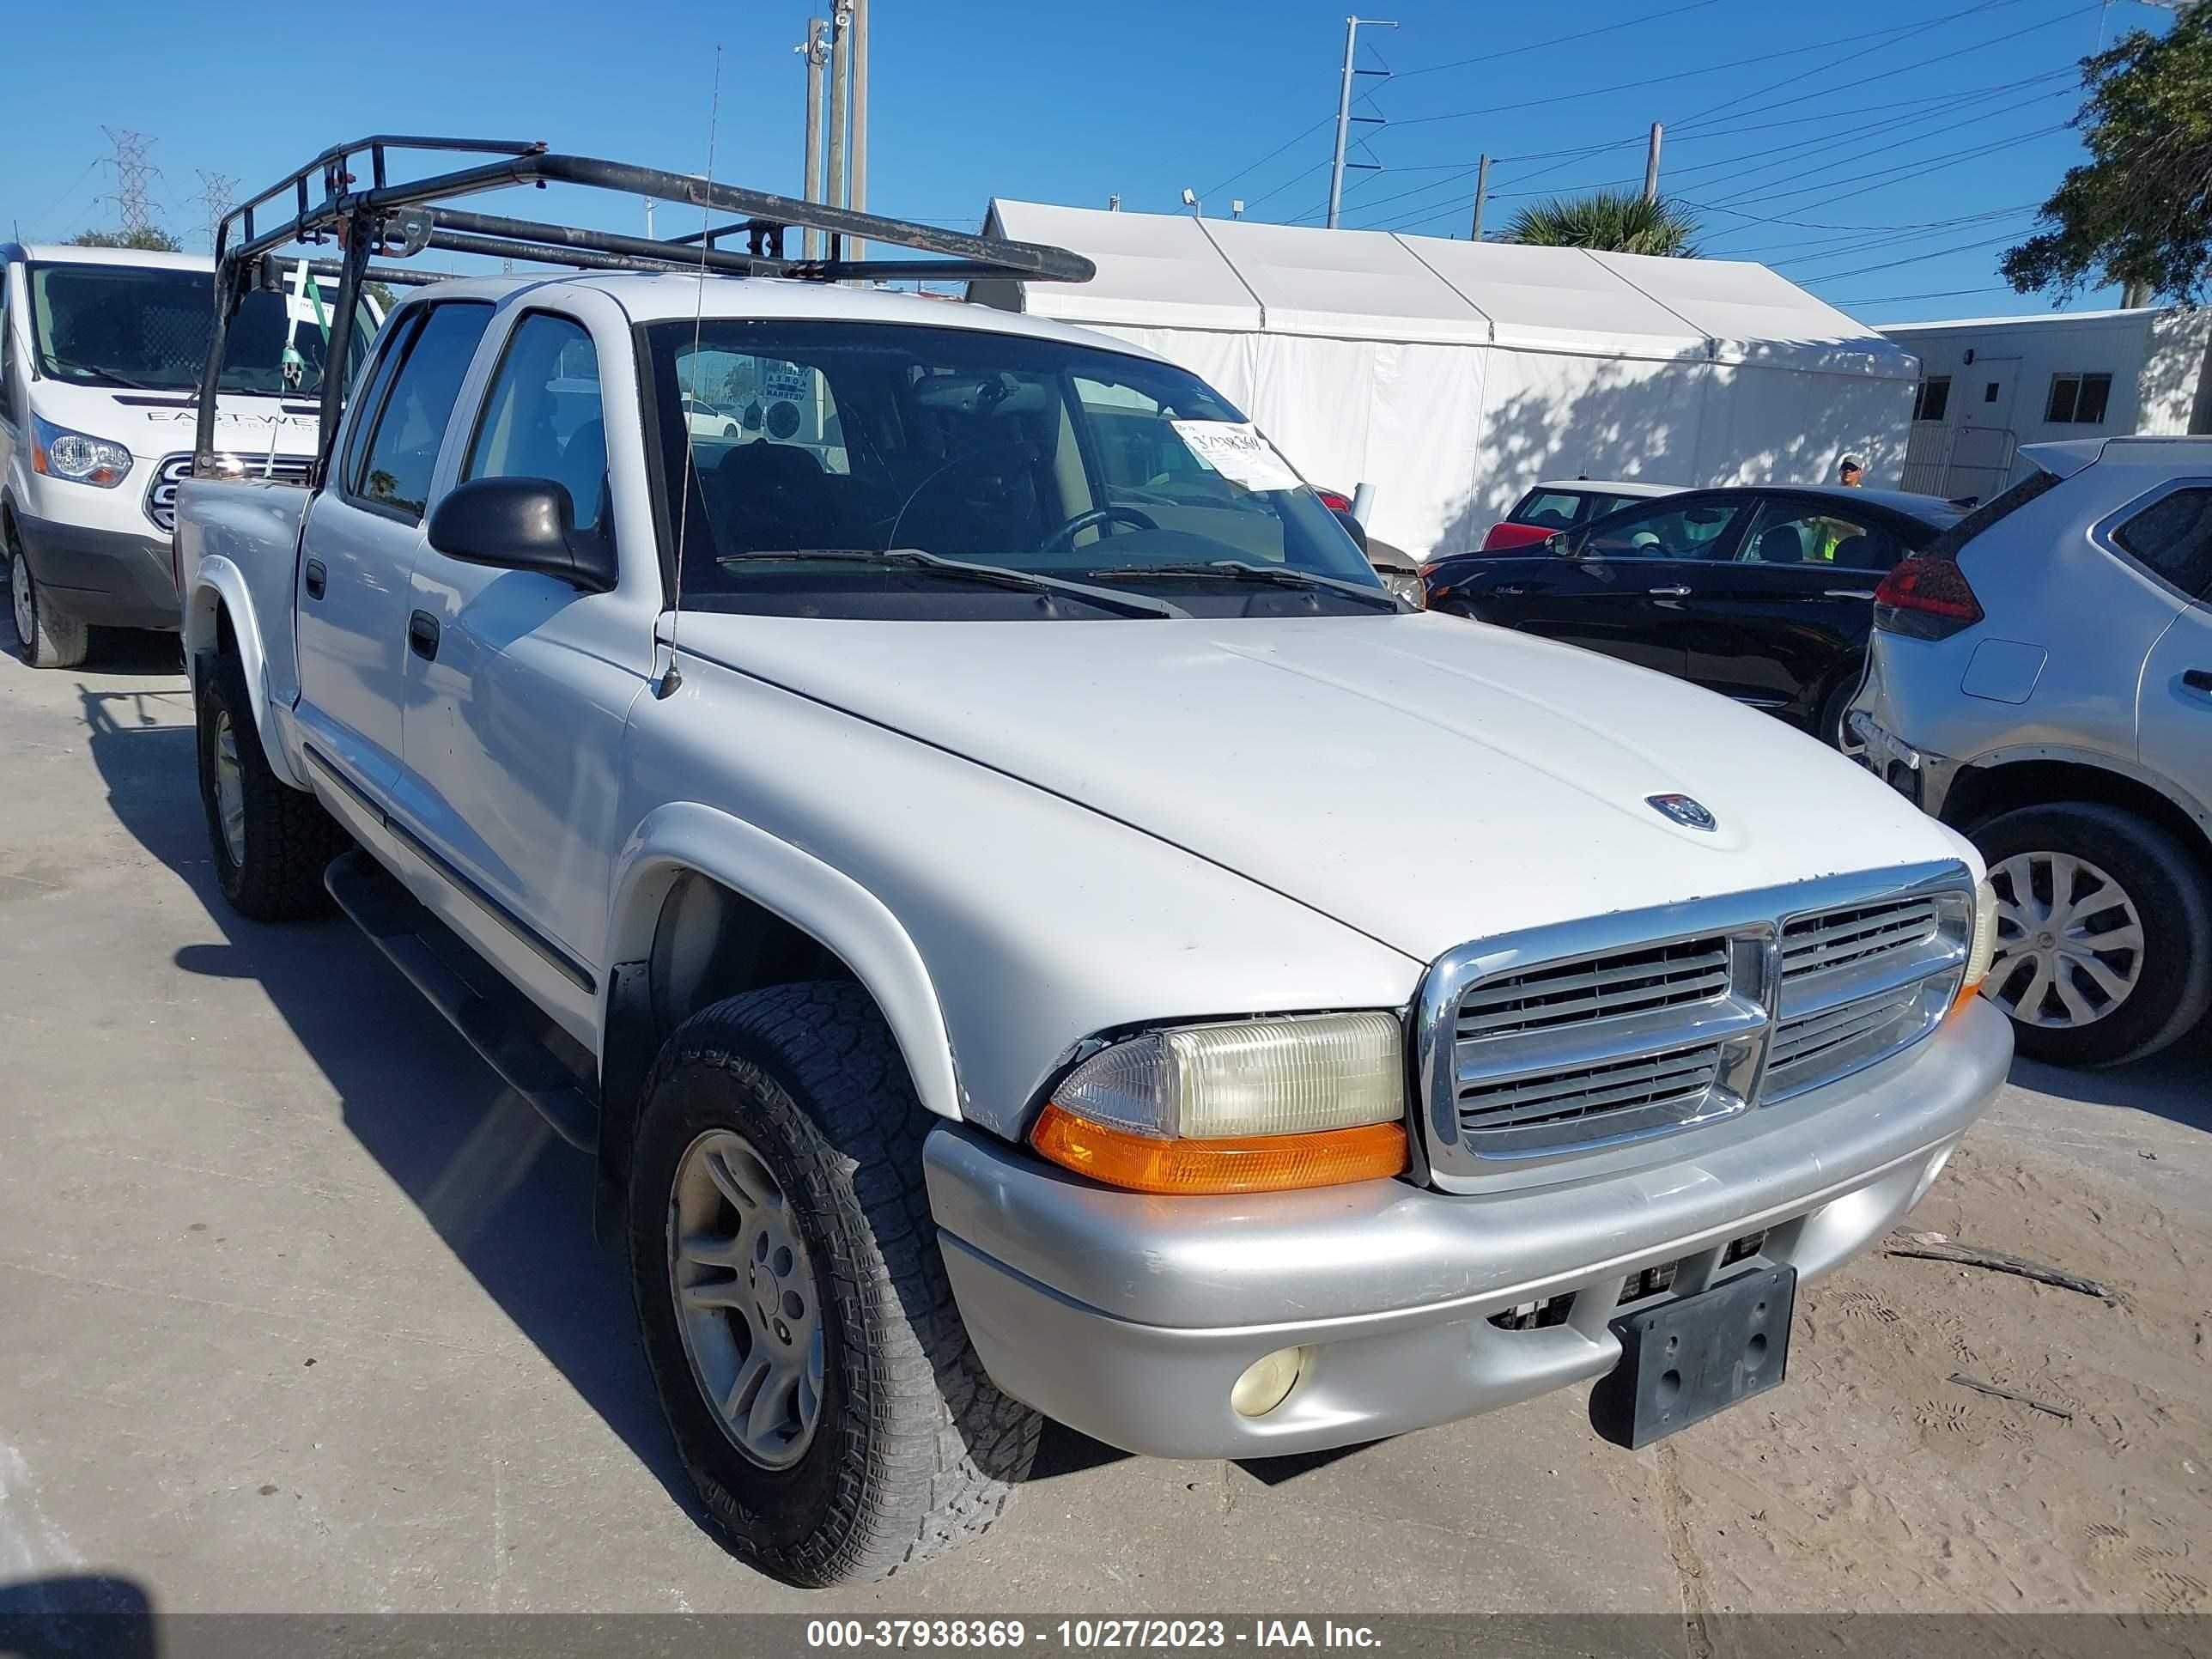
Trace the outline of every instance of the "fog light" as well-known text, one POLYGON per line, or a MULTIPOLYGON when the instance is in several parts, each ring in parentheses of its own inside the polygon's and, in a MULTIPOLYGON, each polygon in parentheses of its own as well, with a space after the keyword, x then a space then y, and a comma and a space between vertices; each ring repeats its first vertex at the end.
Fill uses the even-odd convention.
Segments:
POLYGON ((1233 1385, 1229 1400, 1234 1410, 1246 1418, 1261 1418, 1279 1407, 1295 1387, 1303 1369, 1304 1351, 1301 1348, 1287 1348, 1267 1354, 1248 1368, 1233 1385))

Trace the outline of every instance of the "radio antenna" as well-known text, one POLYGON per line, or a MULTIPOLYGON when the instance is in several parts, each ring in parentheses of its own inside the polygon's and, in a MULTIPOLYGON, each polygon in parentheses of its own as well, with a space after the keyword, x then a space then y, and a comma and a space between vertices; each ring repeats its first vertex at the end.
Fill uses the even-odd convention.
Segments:
MULTIPOLYGON (((682 677, 676 655, 682 605, 684 565, 688 534, 688 515, 694 471, 696 439, 689 412, 684 410, 679 387, 678 416, 684 425, 685 450, 680 494, 678 538, 674 556, 673 604, 671 618, 670 662, 655 690, 656 699, 665 700, 681 688, 682 677)), ((716 46, 708 143, 698 276, 696 288, 694 335, 691 363, 695 376, 700 354, 708 255, 712 246, 713 180, 714 152, 719 110, 719 84, 723 47, 716 46)))

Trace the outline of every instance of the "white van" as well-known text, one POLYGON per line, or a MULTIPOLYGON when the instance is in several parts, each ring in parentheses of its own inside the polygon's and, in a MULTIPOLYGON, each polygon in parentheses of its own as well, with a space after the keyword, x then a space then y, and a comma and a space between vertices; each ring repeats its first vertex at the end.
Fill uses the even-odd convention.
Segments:
MULTIPOLYGON (((191 466, 196 400, 211 325, 211 258, 125 249, 6 245, 0 293, 0 557, 6 563, 15 629, 25 659, 35 666, 73 666, 85 658, 90 625, 175 630, 179 623, 171 544, 176 485, 191 466)), ((327 316, 303 267, 293 268, 283 292, 249 291, 229 328, 216 434, 224 465, 235 475, 303 482, 316 450, 327 316)), ((377 325, 376 307, 364 299, 351 356, 358 363, 377 325)), ((325 280, 319 295, 334 297, 336 283, 325 280)))

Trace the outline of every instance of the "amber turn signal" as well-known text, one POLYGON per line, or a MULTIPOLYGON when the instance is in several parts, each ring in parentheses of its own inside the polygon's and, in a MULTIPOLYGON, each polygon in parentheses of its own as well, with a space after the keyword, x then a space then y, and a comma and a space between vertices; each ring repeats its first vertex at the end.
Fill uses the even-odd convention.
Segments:
POLYGON ((1395 1176, 1407 1168, 1406 1131, 1396 1122, 1317 1132, 1214 1139, 1161 1139, 1099 1124, 1048 1103, 1030 1134, 1031 1144, 1042 1156, 1078 1174, 1124 1189, 1161 1194, 1218 1194, 1298 1189, 1395 1176))

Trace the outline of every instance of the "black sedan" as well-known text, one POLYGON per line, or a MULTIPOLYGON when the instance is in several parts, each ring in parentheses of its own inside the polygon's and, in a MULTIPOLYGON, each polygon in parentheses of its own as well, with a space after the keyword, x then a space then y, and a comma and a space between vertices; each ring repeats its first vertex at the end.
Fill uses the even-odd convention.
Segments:
POLYGON ((1888 570, 1963 516, 1965 509, 1936 497, 1838 486, 1754 486, 1686 492, 1629 506, 1519 552, 1456 555, 1424 568, 1427 607, 1557 639, 1680 677, 1777 714, 1840 747, 1843 714, 1861 676, 1877 584, 1888 570))

